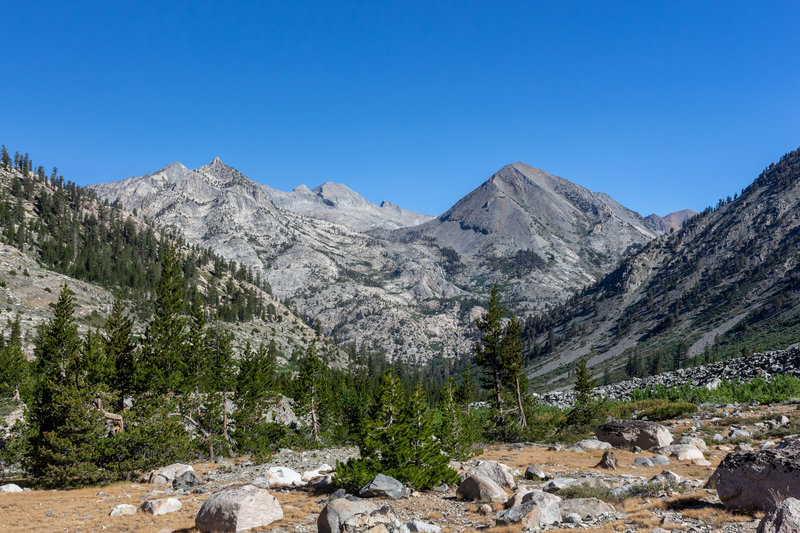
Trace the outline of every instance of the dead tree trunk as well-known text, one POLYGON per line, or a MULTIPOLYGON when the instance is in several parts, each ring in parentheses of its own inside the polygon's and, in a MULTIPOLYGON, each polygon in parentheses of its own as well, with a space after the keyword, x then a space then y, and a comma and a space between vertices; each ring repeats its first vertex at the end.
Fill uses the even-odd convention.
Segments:
POLYGON ((527 422, 525 413, 523 407, 519 379, 517 376, 515 383, 516 389, 516 393, 517 405, 519 410, 520 416, 520 422, 521 428, 527 428, 527 422))

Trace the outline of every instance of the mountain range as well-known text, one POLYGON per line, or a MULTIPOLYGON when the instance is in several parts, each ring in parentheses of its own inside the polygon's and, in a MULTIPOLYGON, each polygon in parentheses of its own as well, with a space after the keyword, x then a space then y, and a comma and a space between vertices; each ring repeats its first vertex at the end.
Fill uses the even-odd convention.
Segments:
POLYGON ((493 282, 501 285, 509 307, 524 315, 562 302, 577 290, 595 282, 614 269, 620 261, 663 233, 663 228, 607 197, 519 162, 505 166, 442 215, 434 217, 414 213, 385 201, 378 207, 345 186, 328 182, 312 190, 302 185, 287 193, 256 182, 217 159, 194 171, 176 163, 147 176, 91 186, 99 196, 182 234, 190 243, 210 247, 220 255, 261 272, 279 298, 289 303, 315 325, 341 342, 367 343, 385 350, 389 356, 415 361, 470 353, 472 341, 472 325, 493 282))
MULTIPOLYGON (((800 341, 800 155, 795 150, 771 165, 747 188, 700 213, 686 210, 664 216, 643 217, 610 198, 520 162, 505 166, 438 217, 415 213, 388 202, 375 205, 345 186, 329 182, 313 189, 301 185, 288 193, 255 182, 217 158, 197 170, 175 163, 149 175, 92 186, 90 194, 72 184, 11 167, 2 168, 0 214, 9 223, 3 232, 5 273, 0 278, 6 302, 2 317, 28 316, 22 324, 27 341, 65 275, 77 277, 83 323, 90 328, 109 306, 110 295, 105 289, 129 278, 147 294, 155 242, 172 239, 184 253, 185 271, 216 317, 231 323, 241 340, 268 331, 287 355, 303 349, 314 329, 338 344, 383 351, 391 360, 442 362, 471 355, 476 321, 493 283, 500 286, 504 305, 525 318, 523 332, 530 376, 538 389, 566 385, 576 360, 587 357, 591 368, 611 380, 677 368, 757 350, 784 348, 800 341), (111 267, 109 253, 118 248, 143 269, 111 267), (30 276, 42 281, 38 285, 25 283, 30 276)), ((136 314, 146 313, 147 299, 133 302, 136 314)))
POLYGON ((569 369, 579 357, 587 357, 591 366, 613 374, 644 375, 758 351, 785 348, 800 341, 800 151, 785 154, 778 162, 770 165, 750 186, 687 220, 682 229, 656 238, 597 283, 581 291, 577 296, 536 320, 530 341, 541 346, 549 344, 546 354, 533 360, 531 375, 544 384, 567 383, 569 369))

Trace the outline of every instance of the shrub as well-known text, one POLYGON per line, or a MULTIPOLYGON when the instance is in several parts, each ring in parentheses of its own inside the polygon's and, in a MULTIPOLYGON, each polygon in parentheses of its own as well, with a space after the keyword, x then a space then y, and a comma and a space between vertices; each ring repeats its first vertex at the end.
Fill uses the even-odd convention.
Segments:
POLYGON ((359 443, 361 459, 352 459, 346 463, 337 462, 337 471, 333 483, 350 491, 357 491, 379 473, 393 477, 419 490, 427 489, 444 482, 458 482, 458 474, 448 466, 450 458, 443 450, 439 440, 434 437, 430 413, 419 386, 407 400, 399 379, 390 372, 384 375, 378 411, 368 424, 359 443))

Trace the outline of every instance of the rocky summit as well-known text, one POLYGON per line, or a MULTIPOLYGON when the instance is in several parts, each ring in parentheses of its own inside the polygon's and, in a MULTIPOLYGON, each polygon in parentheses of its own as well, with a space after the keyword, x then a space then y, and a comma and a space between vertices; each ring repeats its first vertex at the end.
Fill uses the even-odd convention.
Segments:
POLYGON ((619 260, 660 234, 660 229, 610 198, 519 162, 505 167, 442 215, 435 218, 414 213, 386 201, 377 207, 344 185, 328 182, 312 190, 302 185, 287 193, 255 182, 217 159, 194 171, 176 162, 153 174, 92 186, 97 195, 183 235, 191 243, 209 247, 224 257, 261 272, 279 298, 288 301, 325 333, 347 342, 379 342, 388 355, 414 361, 440 356, 451 357, 469 352, 472 341, 471 326, 492 282, 505 283, 510 307, 521 314, 563 301, 577 288, 589 285, 614 268, 619 260))

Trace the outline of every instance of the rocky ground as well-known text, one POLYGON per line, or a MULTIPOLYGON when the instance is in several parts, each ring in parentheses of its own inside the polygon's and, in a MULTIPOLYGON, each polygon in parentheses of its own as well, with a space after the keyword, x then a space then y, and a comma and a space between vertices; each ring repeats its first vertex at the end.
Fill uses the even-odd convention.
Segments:
MULTIPOLYGON (((638 465, 659 454, 613 448, 618 466, 616 470, 597 468, 605 445, 591 439, 569 446, 522 443, 487 447, 480 456, 456 466, 463 474, 481 461, 497 461, 509 466, 518 488, 505 491, 508 496, 518 495, 516 503, 527 490, 540 489, 568 498, 598 496, 616 490, 619 498, 612 500, 613 510, 604 509, 599 502, 575 523, 558 522, 538 529, 547 531, 632 532, 637 531, 754 532, 764 513, 740 514, 726 510, 714 489, 705 486, 720 461, 735 449, 770 447, 795 438, 800 429, 800 411, 795 404, 767 406, 720 406, 665 424, 674 437, 698 438, 709 444, 702 459, 684 460, 673 456, 665 459, 668 464, 638 465), (622 493, 660 474, 673 484, 625 498, 622 493)), ((215 464, 194 464, 194 470, 205 480, 201 486, 175 489, 141 482, 75 490, 32 490, 16 493, 0 493, 0 520, 4 531, 194 531, 194 519, 204 500, 221 489, 242 485, 270 486, 275 467, 289 468, 301 474, 357 454, 355 447, 302 452, 282 449, 269 463, 256 465, 244 460, 230 460, 215 464), (174 497, 181 502, 180 510, 156 516, 139 511, 130 516, 108 516, 119 503, 138 507, 146 501, 174 497)), ((456 485, 408 495, 400 499, 374 499, 380 505, 388 504, 401 522, 417 519, 441 527, 444 532, 494 531, 501 532, 522 530, 522 524, 498 525, 500 511, 512 504, 469 502, 456 498, 456 485)), ((284 518, 256 531, 317 532, 317 519, 330 498, 330 489, 314 488, 304 483, 300 486, 269 489, 283 508, 284 518)))
MULTIPOLYGON (((621 401, 630 400, 634 389, 650 389, 660 387, 680 387, 686 385, 716 389, 723 380, 730 381, 740 380, 747 381, 758 377, 769 381, 773 376, 790 375, 800 378, 800 347, 794 346, 788 349, 754 354, 750 356, 731 359, 725 361, 667 372, 644 378, 636 378, 595 388, 596 393, 602 397, 621 401)), ((539 397, 539 401, 562 408, 569 407, 574 403, 575 393, 569 390, 561 390, 547 393, 539 397)))

